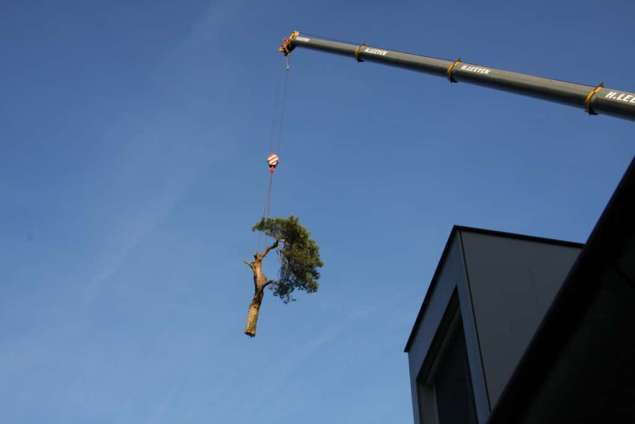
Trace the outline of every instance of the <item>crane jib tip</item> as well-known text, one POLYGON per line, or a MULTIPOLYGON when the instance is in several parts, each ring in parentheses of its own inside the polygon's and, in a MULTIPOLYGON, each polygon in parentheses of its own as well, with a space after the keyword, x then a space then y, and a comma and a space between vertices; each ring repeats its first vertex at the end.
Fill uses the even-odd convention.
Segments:
POLYGON ((282 53, 286 56, 291 53, 291 51, 295 48, 294 43, 295 39, 301 34, 297 31, 293 31, 290 35, 289 37, 285 38, 282 42, 282 43, 278 49, 278 51, 282 53))

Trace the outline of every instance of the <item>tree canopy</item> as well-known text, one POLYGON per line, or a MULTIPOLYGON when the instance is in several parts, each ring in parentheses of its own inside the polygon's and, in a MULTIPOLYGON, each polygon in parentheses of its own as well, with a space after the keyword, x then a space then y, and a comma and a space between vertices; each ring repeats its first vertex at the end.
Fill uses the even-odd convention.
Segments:
POLYGON ((259 231, 276 240, 278 253, 281 261, 279 276, 278 280, 269 280, 267 285, 272 289, 274 295, 279 297, 286 303, 294 300, 292 295, 295 290, 301 290, 311 293, 316 292, 319 287, 319 279, 320 275, 316 268, 324 266, 319 254, 319 246, 310 236, 310 232, 300 223, 297 217, 291 216, 287 218, 262 218, 251 230, 259 231))

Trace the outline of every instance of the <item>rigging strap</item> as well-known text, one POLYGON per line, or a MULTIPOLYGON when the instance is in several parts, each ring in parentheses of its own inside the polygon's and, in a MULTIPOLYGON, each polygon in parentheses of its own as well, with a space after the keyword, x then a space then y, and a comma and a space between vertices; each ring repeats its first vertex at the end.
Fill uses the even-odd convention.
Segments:
POLYGON ((269 173, 269 177, 267 190, 265 200, 265 204, 263 212, 263 218, 269 218, 271 207, 271 197, 273 181, 273 172, 272 169, 269 173))

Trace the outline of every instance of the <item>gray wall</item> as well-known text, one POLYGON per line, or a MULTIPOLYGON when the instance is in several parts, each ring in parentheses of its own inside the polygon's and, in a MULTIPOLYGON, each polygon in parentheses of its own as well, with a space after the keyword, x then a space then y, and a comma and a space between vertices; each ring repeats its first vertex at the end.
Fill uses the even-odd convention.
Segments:
POLYGON ((461 231, 468 282, 471 294, 486 383, 492 409, 506 384, 580 251, 579 247, 568 246, 521 239, 511 238, 466 231, 461 231))

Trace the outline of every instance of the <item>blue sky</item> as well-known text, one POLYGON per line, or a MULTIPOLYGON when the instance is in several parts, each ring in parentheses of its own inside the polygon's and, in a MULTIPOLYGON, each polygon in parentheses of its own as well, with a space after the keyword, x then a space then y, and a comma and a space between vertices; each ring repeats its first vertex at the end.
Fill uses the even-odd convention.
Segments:
POLYGON ((272 214, 299 216, 318 241, 325 264, 319 292, 287 305, 267 295, 255 340, 242 335, 252 287, 249 271, 242 262, 253 254, 258 239, 249 229, 262 212, 267 173, 265 165, 276 84, 283 74, 282 60, 274 49, 294 28, 318 36, 413 52, 594 85, 603 80, 609 87, 635 91, 633 48, 635 3, 626 0, 513 2, 508 0, 479 2, 433 1, 353 2, 156 0, 152 1, 4 1, 0 6, 0 202, 0 420, 4 423, 361 423, 406 423, 412 420, 406 356, 402 350, 452 224, 459 224, 584 242, 634 153, 633 123, 604 116, 589 117, 581 110, 377 65, 303 50, 292 53, 281 163, 274 185, 272 214))

